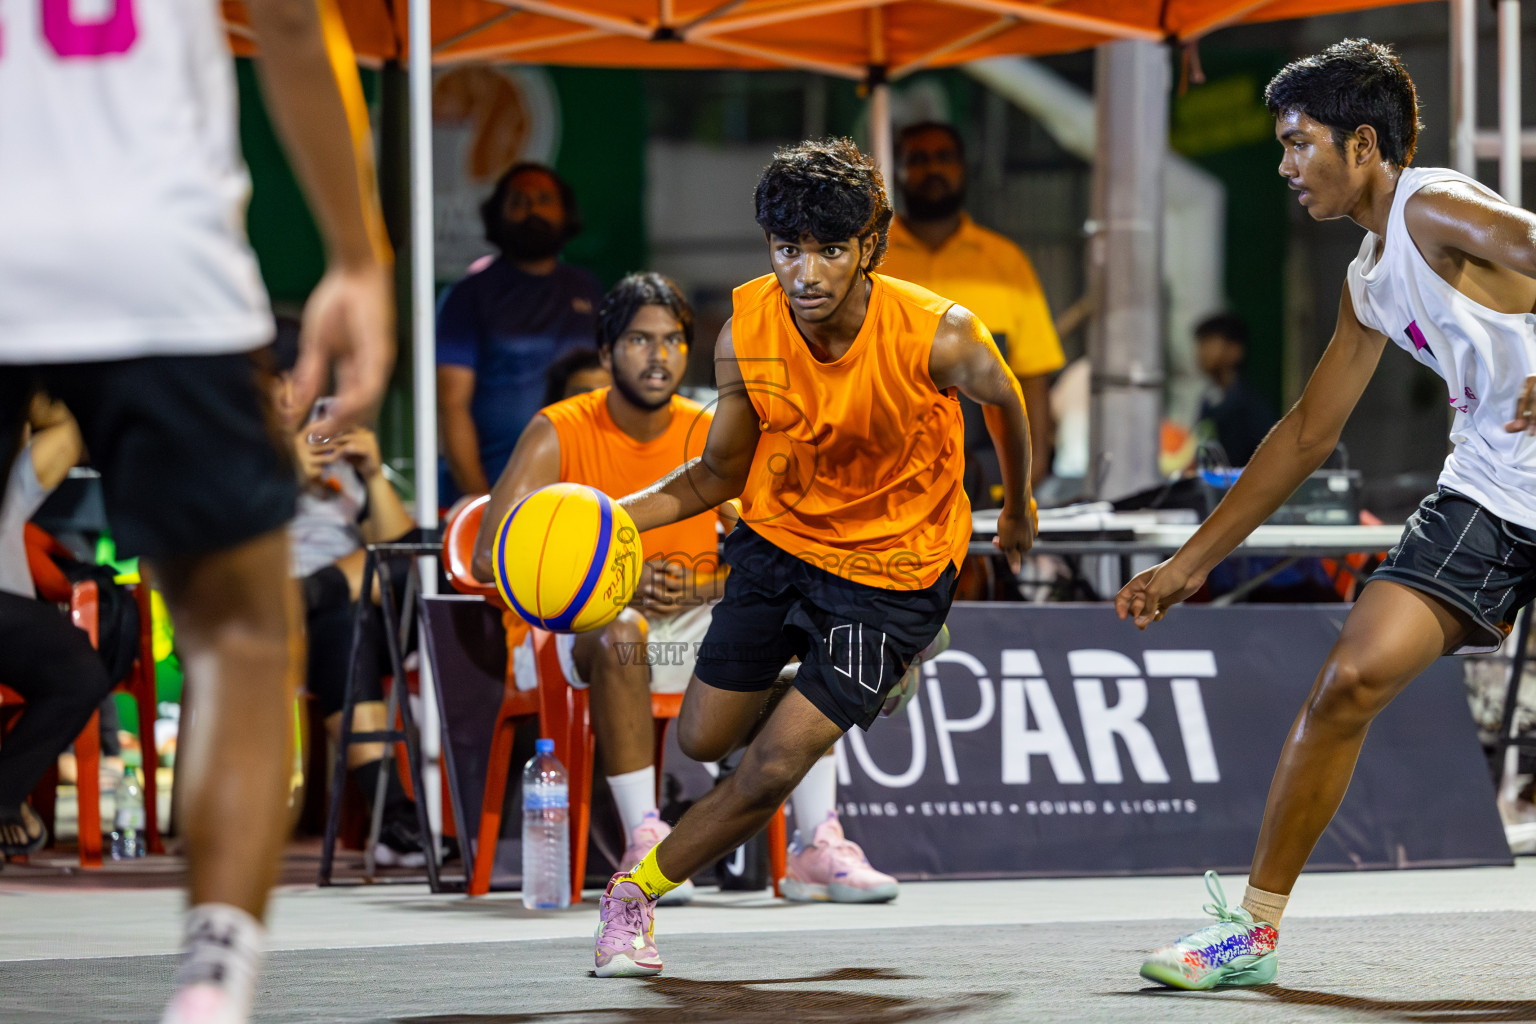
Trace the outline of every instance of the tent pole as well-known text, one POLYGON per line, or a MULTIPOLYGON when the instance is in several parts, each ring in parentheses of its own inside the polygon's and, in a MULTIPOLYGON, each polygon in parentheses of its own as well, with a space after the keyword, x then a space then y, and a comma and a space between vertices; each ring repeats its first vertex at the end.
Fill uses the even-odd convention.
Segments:
POLYGON ((883 9, 876 6, 869 11, 869 62, 866 79, 868 94, 869 135, 871 154, 882 174, 888 197, 893 195, 893 146, 890 89, 888 75, 883 9))
POLYGON ((1475 0, 1450 0, 1451 134, 1451 162, 1454 169, 1469 176, 1476 176, 1477 160, 1475 149, 1476 115, 1476 57, 1477 33, 1475 0))
POLYGON ((882 173, 888 196, 893 194, 893 134, 891 117, 890 86, 882 76, 876 81, 872 67, 871 83, 869 87, 869 113, 871 154, 882 173))
POLYGON ((1507 201, 1516 206, 1522 205, 1521 186, 1523 167, 1521 147, 1520 42, 1520 0, 1498 0, 1499 91, 1499 191, 1507 201))
POLYGON ((1100 45, 1095 57, 1097 158, 1094 164, 1093 206, 1089 245, 1090 291, 1096 299, 1088 343, 1091 368, 1089 489, 1094 498, 1114 500, 1157 484, 1164 378, 1163 334, 1165 330, 1161 254, 1164 155, 1168 144, 1169 54, 1163 44, 1129 40, 1100 45))
MULTIPOLYGON (((408 69, 410 138, 411 236, 411 273, 414 380, 414 457, 417 524, 425 529, 438 526, 436 369, 435 364, 435 263, 433 217, 431 0, 409 0, 409 46, 408 69)), ((425 799, 435 848, 442 829, 439 719, 429 659, 422 658, 419 673, 421 705, 420 728, 423 789, 416 799, 425 799)), ((423 596, 435 594, 438 569, 431 559, 422 559, 420 577, 423 596)))

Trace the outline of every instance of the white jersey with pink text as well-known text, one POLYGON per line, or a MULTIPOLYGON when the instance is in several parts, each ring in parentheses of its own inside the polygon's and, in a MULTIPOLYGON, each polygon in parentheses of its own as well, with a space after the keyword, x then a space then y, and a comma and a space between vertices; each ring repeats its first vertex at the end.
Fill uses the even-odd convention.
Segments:
POLYGON ((229 353, 250 350, 271 340, 271 310, 243 227, 250 185, 239 151, 233 68, 216 0, 0 0, 0 364, 110 360, 149 355, 229 353))
POLYGON ((1471 498, 1503 520, 1536 529, 1536 436, 1506 433, 1502 427, 1513 415, 1525 377, 1536 373, 1536 314, 1496 312, 1465 296, 1431 268, 1409 234, 1403 210, 1410 196, 1427 185, 1456 182, 1496 195, 1472 179, 1449 169, 1408 167, 1399 177, 1384 240, 1368 232, 1346 275, 1357 319, 1366 327, 1379 331, 1446 380, 1453 447, 1439 478, 1440 485, 1471 498))

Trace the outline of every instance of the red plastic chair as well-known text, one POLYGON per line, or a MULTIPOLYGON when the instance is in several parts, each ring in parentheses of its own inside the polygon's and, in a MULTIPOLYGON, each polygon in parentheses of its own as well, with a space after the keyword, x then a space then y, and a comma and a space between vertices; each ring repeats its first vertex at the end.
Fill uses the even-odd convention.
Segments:
MULTIPOLYGON (((586 864, 591 812, 591 792, 596 747, 591 728, 588 689, 569 686, 558 658, 556 634, 532 628, 537 677, 534 689, 519 690, 509 674, 494 728, 472 874, 466 890, 469 896, 483 895, 489 890, 505 795, 513 767, 511 760, 516 724, 533 716, 539 720, 541 735, 554 741, 555 755, 567 769, 570 799, 572 903, 581 901, 586 864)), ((489 501, 489 495, 461 500, 450 513, 444 536, 444 564, 451 584, 461 593, 484 597, 506 611, 496 587, 477 581, 471 573, 473 545, 489 501)), ((683 694, 652 694, 652 712, 655 719, 658 790, 666 732, 671 721, 679 716, 683 694)), ((770 867, 776 896, 787 864, 787 832, 782 806, 768 825, 770 867)), ((509 635, 509 644, 519 642, 509 635)))
MULTIPOLYGON (((126 678, 116 687, 133 695, 138 709, 140 743, 146 757, 144 784, 147 847, 153 853, 165 852, 158 830, 153 730, 156 715, 154 663, 148 587, 140 583, 132 587, 140 614, 139 652, 126 678)), ((102 867, 102 833, 100 813, 100 711, 94 711, 74 743, 77 769, 78 843, 82 868, 102 867)), ((71 585, 49 560, 48 565, 56 576, 45 572, 34 578, 41 599, 69 603, 72 623, 86 632, 94 648, 98 644, 99 594, 96 582, 89 580, 71 585)), ((16 691, 0 685, 0 706, 19 711, 25 702, 16 691)), ((29 557, 35 548, 31 542, 34 530, 51 545, 57 543, 28 523, 29 557)), ((55 794, 48 792, 41 797, 50 803, 55 794)))
MULTIPOLYGON (((129 585, 139 612, 138 652, 126 676, 114 688, 133 697, 138 717, 138 735, 144 758, 145 834, 149 853, 165 853, 159 830, 154 726, 157 716, 157 696, 150 586, 144 576, 140 583, 129 585)), ((94 647, 98 644, 99 594, 94 580, 72 585, 51 556, 73 557, 72 552, 35 524, 25 525, 25 539, 29 568, 41 599, 70 605, 72 622, 86 631, 94 647)), ((100 757, 99 712, 95 712, 76 741, 77 791, 80 797, 80 822, 82 865, 100 867, 99 763, 100 757), (96 800, 88 799, 87 789, 97 793, 96 800)))

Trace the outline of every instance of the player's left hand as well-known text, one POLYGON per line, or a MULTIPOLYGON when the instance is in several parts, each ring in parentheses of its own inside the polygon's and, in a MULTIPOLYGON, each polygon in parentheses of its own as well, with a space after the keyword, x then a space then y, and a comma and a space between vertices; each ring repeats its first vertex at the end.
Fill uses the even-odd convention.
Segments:
POLYGON ((1536 434, 1536 374, 1526 378, 1516 405, 1513 418, 1505 424, 1504 430, 1510 433, 1524 432, 1528 434, 1536 434))
POLYGON ((1016 574, 1020 571, 1024 554, 1032 548, 1038 533, 1038 511, 1034 499, 1029 497, 1027 511, 1023 514, 1005 504, 998 517, 997 532, 992 544, 1007 558, 1011 571, 1016 574))
POLYGON ((393 273, 388 263, 371 262, 354 266, 332 265, 311 294, 304 310, 298 363, 294 371, 295 407, 307 408, 324 385, 328 368, 335 376, 335 402, 329 417, 310 425, 309 429, 322 436, 340 436, 347 428, 371 422, 381 403, 395 355, 393 273))

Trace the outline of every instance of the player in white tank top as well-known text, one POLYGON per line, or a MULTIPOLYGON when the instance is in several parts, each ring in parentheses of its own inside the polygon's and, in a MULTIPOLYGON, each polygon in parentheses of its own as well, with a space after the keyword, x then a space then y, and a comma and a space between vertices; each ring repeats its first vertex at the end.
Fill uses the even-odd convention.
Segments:
POLYGON ((1405 209, 1411 197, 1427 186, 1440 186, 1447 193, 1483 197, 1490 205, 1504 202, 1478 182, 1450 169, 1406 167, 1399 175, 1384 238, 1368 231, 1346 275, 1356 318, 1364 327, 1380 332, 1445 380, 1453 418, 1450 437, 1455 446, 1440 477, 1440 485, 1472 498, 1501 518, 1528 527, 1536 527, 1536 435, 1504 429, 1519 405, 1526 379, 1536 373, 1536 312, 1497 312, 1462 292, 1430 268, 1411 235, 1405 209))
POLYGON ((1150 953, 1142 967, 1142 976, 1180 989, 1273 981, 1279 926, 1293 884, 1343 798, 1369 724, 1397 693, 1441 655, 1497 648, 1519 608, 1536 598, 1536 245, 1536 218, 1454 171, 1410 168, 1418 131, 1417 101, 1410 75, 1390 47, 1349 39, 1284 68, 1265 90, 1283 152, 1279 170, 1313 220, 1349 217, 1369 232, 1347 274, 1335 333, 1297 405, 1276 425, 1218 509, 1171 559, 1135 577, 1117 597, 1117 611, 1144 629, 1199 589, 1207 573, 1273 512, 1329 455, 1390 340, 1445 379, 1455 447, 1440 477, 1440 490, 1422 502, 1399 543, 1363 590, 1288 737, 1271 788, 1243 907, 1219 912, 1217 922, 1150 953))
MULTIPOLYGON (((233 78, 217 0, 0 0, 0 471, 10 464, 18 415, 38 386, 68 402, 83 425, 120 547, 149 555, 155 584, 166 596, 199 710, 182 740, 177 800, 185 815, 190 888, 185 957, 163 1024, 243 1024, 248 1018, 262 939, 260 922, 287 833, 291 716, 287 681, 296 617, 283 522, 292 515, 292 471, 273 449, 247 353, 271 341, 272 318, 243 226, 249 182, 238 151, 233 78)), ((337 402, 320 430, 333 435, 376 412, 393 356, 391 260, 378 209, 366 115, 349 44, 332 0, 246 0, 250 22, 265 50, 262 88, 325 240, 330 267, 307 305, 299 379, 305 407, 334 366, 337 402)))
POLYGON ((79 26, 71 20, 71 4, 39 0, 14 0, 0 14, 0 279, 0 363, 73 362, 158 354, 200 354, 251 350, 270 341, 273 327, 256 261, 246 241, 244 222, 250 181, 239 155, 233 72, 216 5, 208 0, 115 0, 103 21, 79 26))

